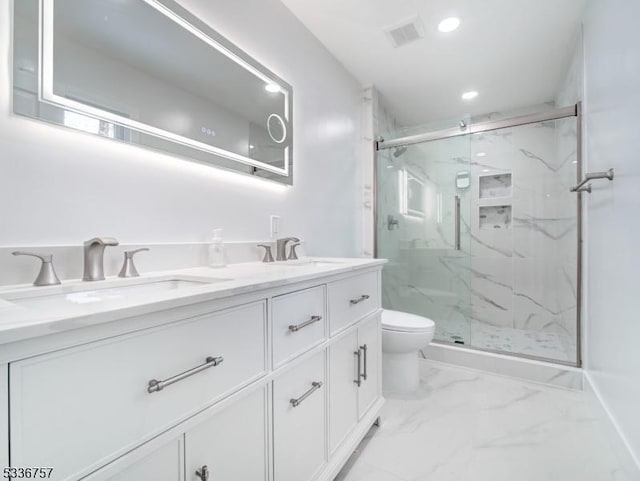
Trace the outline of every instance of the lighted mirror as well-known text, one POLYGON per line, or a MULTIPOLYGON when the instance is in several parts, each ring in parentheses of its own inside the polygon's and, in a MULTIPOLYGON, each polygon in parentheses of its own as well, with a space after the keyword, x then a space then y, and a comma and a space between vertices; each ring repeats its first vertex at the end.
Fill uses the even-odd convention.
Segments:
POLYGON ((242 51, 172 0, 22 0, 14 3, 14 112, 116 140, 163 151, 173 155, 290 184, 292 180, 292 88, 282 79, 242 51))

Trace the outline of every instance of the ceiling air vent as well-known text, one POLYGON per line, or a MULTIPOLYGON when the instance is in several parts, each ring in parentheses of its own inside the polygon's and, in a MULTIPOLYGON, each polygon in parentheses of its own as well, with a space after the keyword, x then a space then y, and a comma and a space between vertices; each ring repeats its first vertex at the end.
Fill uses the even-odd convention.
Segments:
POLYGON ((420 39, 424 37, 424 30, 421 22, 418 16, 417 16, 384 29, 393 47, 397 48, 420 39))

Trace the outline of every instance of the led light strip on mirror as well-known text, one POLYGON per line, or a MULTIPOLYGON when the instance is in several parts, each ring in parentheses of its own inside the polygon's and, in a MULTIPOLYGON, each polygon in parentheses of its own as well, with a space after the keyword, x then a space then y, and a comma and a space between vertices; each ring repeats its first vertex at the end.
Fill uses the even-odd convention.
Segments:
MULTIPOLYGON (((54 0, 40 0, 39 5, 40 20, 39 37, 39 101, 120 125, 179 144, 235 161, 285 177, 290 176, 290 145, 284 146, 284 167, 279 167, 207 144, 178 134, 137 121, 54 93, 54 0)), ((284 97, 284 118, 283 127, 286 137, 287 125, 290 121, 290 91, 272 78, 266 75, 200 30, 157 0, 141 0, 165 16, 257 77, 268 86, 277 86, 284 97)))

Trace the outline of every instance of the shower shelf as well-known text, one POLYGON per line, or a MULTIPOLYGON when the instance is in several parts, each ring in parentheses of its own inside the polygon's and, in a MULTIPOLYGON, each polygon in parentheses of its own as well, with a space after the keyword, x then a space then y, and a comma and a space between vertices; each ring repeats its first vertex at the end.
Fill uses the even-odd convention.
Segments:
POLYGON ((501 173, 499 174, 485 175, 479 176, 479 184, 478 193, 479 199, 487 199, 511 197, 512 193, 512 173, 501 173))
POLYGON ((479 206, 479 229, 507 229, 511 228, 512 214, 512 209, 511 205, 495 205, 491 206, 479 206))

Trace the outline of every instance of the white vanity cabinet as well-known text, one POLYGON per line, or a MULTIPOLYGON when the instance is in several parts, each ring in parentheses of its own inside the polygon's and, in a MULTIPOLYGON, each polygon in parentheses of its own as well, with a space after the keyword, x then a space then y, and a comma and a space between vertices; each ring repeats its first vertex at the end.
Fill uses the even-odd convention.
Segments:
POLYGON ((137 445, 141 441, 159 433, 241 387, 266 374, 265 346, 266 316, 265 302, 261 301, 188 320, 26 359, 10 364, 10 425, 11 463, 16 466, 51 466, 55 468, 55 479, 73 479, 88 468, 97 467, 105 460, 137 445), (189 371, 193 374, 177 382, 150 391, 151 380, 166 380, 189 371), (215 361, 207 363, 208 357, 215 361))
POLYGON ((11 348, 12 359, 0 359, 7 375, 0 377, 7 384, 0 407, 10 405, 8 412, 0 413, 9 423, 9 432, 0 447, 9 446, 0 456, 9 459, 12 467, 53 467, 52 481, 127 481, 142 480, 167 481, 229 480, 256 481, 331 481, 378 416, 382 405, 380 374, 380 262, 357 269, 308 277, 300 281, 211 300, 146 315, 141 325, 138 317, 122 318, 123 333, 101 327, 84 329, 80 338, 73 332, 25 340, 11 348))
POLYGON ((262 388, 233 403, 228 407, 185 432, 185 456, 186 480, 202 480, 204 469, 208 472, 210 481, 221 480, 266 481, 268 477, 267 424, 267 398, 266 389, 262 388))
POLYGON ((325 352, 320 352, 275 380, 273 386, 274 442, 274 479, 281 481, 307 481, 313 479, 326 463, 325 421, 326 407, 325 352))
POLYGON ((341 337, 329 347, 329 377, 330 381, 329 406, 330 411, 329 426, 329 452, 333 453, 341 444, 373 404, 379 399, 381 386, 379 363, 380 359, 380 324, 378 316, 363 323, 356 329, 341 337))

